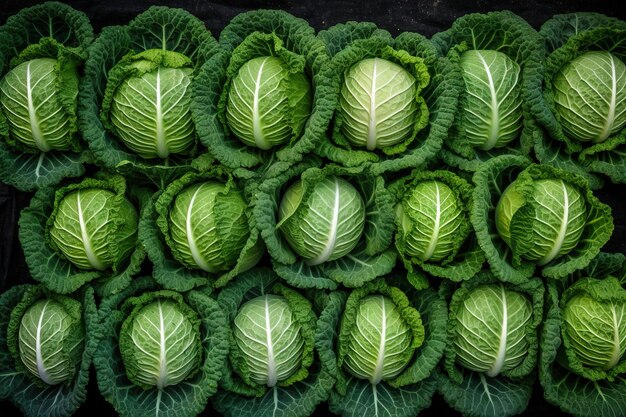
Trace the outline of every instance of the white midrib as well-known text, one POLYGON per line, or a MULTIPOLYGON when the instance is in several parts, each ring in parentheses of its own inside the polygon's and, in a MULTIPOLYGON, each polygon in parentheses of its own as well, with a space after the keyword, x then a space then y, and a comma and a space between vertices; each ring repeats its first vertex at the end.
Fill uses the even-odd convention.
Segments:
POLYGON ((271 326, 269 310, 269 303, 268 298, 269 297, 265 296, 265 320, 266 324, 265 328, 266 332, 266 340, 268 364, 268 374, 267 387, 274 387, 277 382, 277 377, 276 364, 274 354, 274 350, 272 338, 271 333, 271 326))
POLYGON ((371 88, 370 106, 369 113, 368 137, 366 146, 369 151, 372 151, 376 149, 376 140, 377 142, 376 133, 376 89, 377 67, 377 58, 374 58, 373 70, 371 88))
POLYGON ((211 268, 203 258, 197 246, 193 232, 192 218, 192 214, 196 198, 203 186, 200 186, 194 193, 189 204, 187 208, 186 219, 186 225, 185 223, 187 240, 190 252, 195 263, 203 270, 209 272, 213 272, 213 268, 211 268))
POLYGON ((608 370, 612 368, 617 364, 621 357, 620 353, 621 349, 619 336, 618 319, 614 304, 611 304, 612 317, 613 321, 613 348, 610 359, 604 366, 604 370, 608 370))
POLYGON ((486 142, 481 147, 482 150, 489 150, 493 148, 497 142, 499 134, 499 109, 494 82, 488 65, 481 54, 477 53, 484 67, 488 80, 491 97, 491 122, 489 134, 486 142))
POLYGON ((378 416, 379 415, 378 408, 378 399, 377 388, 377 384, 372 384, 373 397, 374 409, 374 416, 378 416))
POLYGON ((614 124, 615 118, 616 99, 617 93, 617 88, 616 71, 614 59, 612 55, 610 55, 611 65, 611 71, 612 75, 611 78, 612 82, 611 95, 608 115, 603 129, 599 135, 594 141, 596 144, 603 141, 610 136, 614 124))
POLYGON ((436 191, 436 205, 435 220, 431 237, 429 244, 424 253, 422 261, 428 261, 432 256, 436 248, 438 241, 440 229, 441 211, 441 199, 439 187, 437 183, 435 183, 436 191))
POLYGON ((264 67, 268 59, 269 58, 264 59, 259 68, 257 75, 253 100, 253 133, 255 142, 260 149, 266 150, 270 148, 270 146, 266 140, 263 133, 261 123, 259 111, 259 96, 262 76, 264 67))
POLYGON ((335 190, 333 198, 334 198, 333 210, 331 222, 329 229, 329 234, 327 243, 323 251, 315 258, 307 262, 308 266, 317 265, 327 261, 333 252, 336 244, 337 233, 340 204, 340 193, 338 180, 335 177, 334 182, 335 190))
POLYGON ((156 136, 155 138, 157 155, 161 158, 167 158, 169 155, 169 150, 167 146, 166 137, 164 127, 162 106, 161 87, 160 83, 161 79, 160 74, 160 66, 157 70, 156 79, 156 89, 155 106, 156 114, 155 118, 156 126, 156 136))
POLYGON ((161 390, 167 386, 167 360, 166 351, 165 330, 165 326, 161 302, 158 300, 159 318, 160 321, 159 326, 160 339, 159 348, 160 348, 159 355, 159 370, 158 377, 156 383, 158 390, 161 390))
POLYGON ((502 308, 503 312, 502 323, 499 346, 497 354, 493 365, 486 373, 488 376, 493 377, 497 376, 501 371, 504 365, 506 354, 507 343, 508 325, 508 318, 507 305, 506 294, 503 286, 500 286, 502 294, 502 308))
POLYGON ((36 112, 32 96, 31 75, 31 61, 27 65, 26 77, 27 89, 27 99, 29 118, 30 125, 31 129, 31 133, 36 146, 43 152, 47 152, 52 149, 43 136, 43 134, 39 125, 39 121, 36 112))
POLYGON ((565 239, 566 232, 569 219, 569 200, 565 183, 561 181, 563 193, 563 214, 561 218, 561 223, 559 231, 552 247, 550 251, 542 258, 538 261, 538 265, 541 266, 546 264, 553 260, 557 256, 560 251, 565 239))
POLYGON ((36 361, 38 374, 41 380, 47 384, 52 385, 53 382, 50 377, 48 373, 43 360, 41 344, 41 330, 43 325, 43 321, 45 314, 46 309, 48 305, 49 301, 46 301, 42 309, 38 322, 36 336, 36 341, 35 345, 36 349, 36 361))
POLYGON ((369 382, 375 385, 379 383, 382 379, 383 375, 384 363, 385 352, 386 332, 386 313, 384 299, 383 297, 380 297, 381 303, 382 318, 381 327, 381 333, 379 346, 376 363, 375 370, 369 382))
POLYGON ((87 229, 83 215, 82 205, 81 200, 81 194, 80 189, 77 193, 77 209, 82 242, 85 252, 88 261, 92 267, 98 270, 102 270, 105 269, 105 265, 98 258, 92 246, 87 229))

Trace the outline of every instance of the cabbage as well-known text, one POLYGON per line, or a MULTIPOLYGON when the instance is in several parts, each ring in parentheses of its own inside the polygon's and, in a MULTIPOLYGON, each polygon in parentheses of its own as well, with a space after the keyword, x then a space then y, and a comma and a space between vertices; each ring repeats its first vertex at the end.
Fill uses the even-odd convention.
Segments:
POLYGON ((473 196, 470 218, 478 240, 493 273, 505 282, 522 283, 532 276, 536 267, 541 265, 541 275, 554 279, 563 279, 573 272, 583 268, 599 253, 600 249, 609 239, 614 229, 611 208, 602 202, 594 195, 586 178, 571 172, 543 164, 533 164, 525 157, 509 155, 500 155, 488 161, 475 173, 473 180, 476 185, 473 196))
POLYGON ((124 321, 121 326, 119 343, 120 351, 129 380, 139 386, 147 388, 155 387, 160 390, 168 386, 178 384, 190 377, 197 371, 201 360, 200 322, 196 313, 187 305, 170 300, 158 298, 144 305, 138 305, 124 321))
POLYGON ((283 297, 275 295, 267 295, 257 297, 243 304, 240 308, 233 322, 233 330, 236 347, 239 351, 237 355, 242 358, 245 365, 238 370, 244 379, 248 378, 255 383, 273 387, 278 383, 286 380, 300 369, 305 342, 301 334, 301 324, 297 322, 288 301, 283 297))
POLYGON ((96 330, 101 337, 94 359, 99 389, 103 397, 124 417, 170 416, 191 417, 198 415, 206 408, 209 397, 216 393, 218 381, 228 353, 228 331, 223 311, 206 289, 202 292, 192 290, 183 294, 173 291, 163 290, 149 277, 137 277, 129 286, 118 293, 104 298, 100 306, 100 324, 96 330))
POLYGON ((555 75, 553 80, 555 93, 554 98, 556 109, 565 134, 576 140, 597 143, 604 141, 618 132, 626 125, 626 65, 618 58, 607 51, 590 51, 582 54, 566 64, 555 75))
MULTIPOLYGON (((526 259, 534 261, 539 265, 544 265, 559 257, 571 252, 577 245, 583 232, 587 216, 587 209, 585 201, 581 192, 571 184, 559 179, 539 179, 532 182, 532 200, 534 204, 534 214, 531 219, 524 218, 524 229, 532 231, 531 246, 521 255, 526 259)), ((511 247, 522 247, 516 243, 516 239, 520 239, 512 229, 519 209, 526 204, 525 197, 518 190, 519 185, 514 182, 506 188, 499 201, 495 212, 497 230, 504 241, 511 247)))
POLYGON ((311 103, 311 87, 305 74, 301 71, 295 72, 289 70, 279 58, 271 56, 253 58, 241 66, 236 76, 232 79, 226 107, 226 119, 229 127, 237 138, 247 145, 266 150, 284 143, 299 135, 310 113, 311 103))
POLYGON ((98 314, 92 288, 88 287, 71 295, 60 295, 50 291, 42 285, 17 285, 0 294, 0 397, 6 410, 5 400, 11 400, 24 416, 35 417, 44 414, 51 416, 68 417, 78 410, 86 400, 93 355, 100 341, 98 314))
POLYGON ((626 387, 623 382, 626 375, 626 289, 623 288, 626 256, 621 253, 601 253, 584 268, 572 274, 569 280, 548 282, 547 302, 549 307, 543 326, 541 357, 539 365, 539 377, 546 401, 577 417, 591 417, 601 415, 620 415, 626 408, 626 387))
POLYGON ((306 195, 301 181, 296 182, 285 191, 281 201, 278 215, 279 219, 277 226, 296 253, 304 258, 308 265, 315 265, 340 258, 352 251, 359 241, 363 232, 365 217, 365 208, 363 200, 358 191, 347 181, 339 177, 330 176, 324 179, 315 185, 306 195))
POLYGON ((337 111, 337 117, 342 118, 341 132, 351 144, 372 151, 401 143, 411 139, 418 110, 418 104, 415 99, 416 83, 415 77, 401 66, 388 60, 379 58, 368 58, 355 63, 344 75, 340 96, 340 104, 337 111))
POLYGON ((84 269, 94 269, 102 271, 121 264, 126 261, 134 249, 136 241, 138 221, 138 214, 131 202, 125 196, 121 198, 113 192, 105 189, 92 188, 73 191, 64 195, 59 199, 54 212, 48 221, 51 247, 55 248, 77 267, 84 269))
POLYGON ((78 128, 77 114, 79 85, 82 74, 82 67, 87 57, 86 51, 94 39, 93 29, 86 14, 59 2, 44 2, 30 7, 26 7, 7 19, 0 30, 0 177, 4 183, 9 184, 21 191, 34 191, 40 188, 55 185, 65 178, 81 176, 85 171, 84 164, 90 161, 90 156, 81 140, 82 133, 78 128))
POLYGON ((463 71, 466 98, 462 110, 462 118, 461 125, 467 141, 473 146, 485 151, 503 147, 518 138, 521 131, 523 118, 520 81, 521 70, 520 65, 504 53, 493 50, 468 50, 461 55, 460 64, 463 71))

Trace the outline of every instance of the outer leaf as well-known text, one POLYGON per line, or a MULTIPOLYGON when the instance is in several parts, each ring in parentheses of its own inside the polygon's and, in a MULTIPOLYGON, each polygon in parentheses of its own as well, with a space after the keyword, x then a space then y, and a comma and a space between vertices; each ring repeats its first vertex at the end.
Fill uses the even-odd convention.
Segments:
POLYGON ((142 173, 158 184, 170 175, 173 166, 182 167, 191 163, 189 158, 170 157, 166 160, 152 160, 146 161, 126 149, 111 132, 107 131, 99 118, 100 106, 104 98, 110 70, 129 52, 137 53, 150 49, 164 49, 182 54, 192 61, 194 70, 198 69, 207 59, 218 51, 217 43, 200 20, 183 10, 154 6, 139 15, 126 26, 122 26, 106 28, 90 48, 89 52, 90 56, 85 66, 85 75, 81 81, 79 95, 79 126, 97 161, 110 169, 115 169, 121 165, 132 165, 134 175, 142 173))
POLYGON ((369 256, 361 249, 357 247, 355 251, 343 257, 324 266, 324 275, 348 288, 354 288, 359 287, 375 278, 389 274, 395 265, 397 256, 395 251, 391 250, 386 250, 378 254, 369 256))
POLYGON ((21 410, 25 416, 67 417, 74 413, 86 399, 87 393, 87 386, 92 358, 99 343, 100 334, 98 327, 98 318, 92 289, 87 287, 78 298, 81 300, 83 309, 82 320, 85 329, 86 339, 79 368, 73 379, 68 383, 44 387, 36 383, 16 368, 13 358, 9 356, 6 337, 10 314, 13 309, 21 303, 25 302, 29 304, 42 295, 48 293, 43 287, 25 286, 15 286, 0 297, 0 355, 6 355, 1 363, 0 372, 0 398, 10 398, 21 410))
POLYGON ((121 416, 195 416, 203 410, 209 397, 217 391, 217 383, 220 377, 222 364, 226 357, 228 348, 226 321, 223 312, 215 300, 203 292, 192 291, 184 295, 186 304, 197 313, 200 320, 201 343, 203 348, 201 364, 195 376, 176 385, 168 386, 161 390, 155 388, 145 389, 133 384, 127 377, 119 350, 119 327, 127 315, 120 310, 120 303, 128 297, 153 290, 157 287, 152 280, 146 277, 135 279, 131 286, 119 294, 103 300, 99 314, 102 321, 101 328, 103 338, 94 358, 99 389, 106 400, 112 404, 121 416))
POLYGON ((433 377, 414 384, 399 388, 394 388, 383 382, 374 386, 366 381, 352 377, 348 377, 346 395, 341 397, 336 391, 332 391, 330 401, 330 410, 345 417, 367 416, 384 417, 409 417, 414 416, 431 405, 432 398, 438 386, 433 377))
POLYGON ((65 178, 81 176, 85 171, 83 163, 91 161, 87 153, 79 154, 67 152, 52 152, 33 154, 23 153, 19 155, 15 155, 10 149, 3 144, 0 144, 0 160, 4 161, 8 157, 15 163, 11 165, 0 164, 0 178, 6 183, 24 192, 32 191, 36 189, 55 185, 65 178))
POLYGON ((513 416, 522 413, 529 404, 533 389, 533 378, 529 377, 518 381, 503 377, 489 378, 481 374, 469 373, 464 377, 462 384, 455 384, 442 373, 436 371, 435 376, 438 386, 438 391, 450 406, 466 416, 477 417, 488 417, 513 416))
POLYGON ((304 260, 298 259, 294 264, 283 264, 276 260, 272 260, 273 268, 277 275, 291 285, 298 288, 305 288, 326 289, 333 290, 337 289, 337 283, 333 280, 327 277, 324 272, 324 265, 308 266, 304 260))
MULTIPOLYGON (((551 140, 547 133, 543 129, 539 129, 539 133, 535 137, 535 141, 534 148, 536 156, 540 163, 555 166, 555 167, 573 172, 587 179, 589 183, 590 188, 595 190, 601 188, 604 182, 602 178, 586 169, 586 164, 580 163, 576 154, 571 154, 566 152, 566 146, 563 142, 551 140)), ((598 154, 598 158, 602 161, 605 157, 612 163, 610 169, 618 171, 621 162, 619 155, 615 155, 615 159, 612 158, 613 151, 598 154)), ((598 161, 597 163, 605 165, 598 161)))
MULTIPOLYGON (((20 217, 20 241, 25 252, 26 260, 33 277, 55 292, 63 294, 71 293, 86 283, 93 281, 102 285, 98 290, 102 295, 117 292, 130 284, 131 277, 138 273, 145 255, 144 249, 140 244, 136 244, 134 249, 126 263, 117 265, 115 269, 107 271, 85 271, 76 267, 50 245, 46 235, 47 223, 54 210, 55 200, 55 190, 48 188, 43 188, 33 198, 29 207, 24 209, 20 217)), ((106 179, 88 179, 79 184, 74 184, 64 188, 65 192, 81 188, 100 187, 114 191, 117 200, 126 195, 142 214, 143 207, 149 198, 146 191, 142 189, 131 190, 126 193, 126 184, 122 177, 113 177, 106 179)), ((122 222, 114 208, 112 212, 114 220, 117 224, 122 222)), ((114 242, 109 246, 112 252, 116 251, 114 242)))
POLYGON ((475 187, 473 194, 473 210, 469 217, 473 226, 480 246, 484 252, 494 274, 504 281, 516 283, 524 282, 531 276, 534 270, 534 264, 526 263, 518 268, 513 268, 511 251, 503 240, 499 237, 495 225, 495 209, 501 195, 506 187, 516 178, 518 174, 530 161, 526 158, 513 156, 502 156, 488 161, 474 175, 473 180, 475 187))
POLYGON ((618 28, 623 27, 624 22, 616 18, 593 12, 579 12, 573 13, 555 15, 542 24, 539 32, 544 40, 547 54, 551 53, 565 44, 569 38, 576 35, 581 32, 601 26, 618 28))
POLYGON ((378 28, 373 22, 360 22, 351 21, 344 23, 339 23, 328 29, 320 31, 317 36, 325 43, 326 49, 329 56, 333 57, 338 53, 343 50, 356 40, 377 37, 389 43, 393 42, 393 37, 388 31, 378 28))
MULTIPOLYGON (((479 161, 484 161, 496 156, 506 154, 527 155, 531 148, 537 127, 534 123, 528 122, 531 117, 530 109, 527 104, 528 100, 540 90, 543 71, 543 58, 542 41, 535 30, 520 17, 508 11, 500 11, 483 14, 475 13, 466 15, 456 20, 451 29, 433 35, 432 41, 441 55, 448 55, 454 65, 458 65, 458 55, 467 49, 476 50, 493 50, 502 52, 522 67, 520 82, 522 100, 523 126, 519 138, 505 147, 484 151, 470 146, 464 130, 471 128, 464 124, 464 118, 457 117, 450 133, 451 138, 442 149, 441 156, 446 163, 464 170, 476 171, 480 165, 479 161)), ((464 93, 459 96, 459 108, 477 105, 472 103, 472 98, 464 93)))

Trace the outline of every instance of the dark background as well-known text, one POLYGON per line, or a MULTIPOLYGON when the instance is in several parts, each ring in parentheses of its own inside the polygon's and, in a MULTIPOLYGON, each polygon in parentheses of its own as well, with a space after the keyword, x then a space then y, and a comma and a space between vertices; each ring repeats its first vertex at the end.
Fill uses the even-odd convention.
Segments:
MULTIPOLYGON (((184 0, 165 2, 141 0, 83 0, 77 1, 67 0, 66 3, 87 14, 96 32, 109 25, 123 25, 150 6, 156 4, 184 8, 202 20, 216 38, 230 19, 241 12, 261 8, 272 8, 281 9, 304 19, 317 30, 325 29, 335 24, 351 20, 372 22, 396 35, 405 31, 417 32, 429 37, 438 32, 449 28, 455 19, 468 13, 509 9, 518 14, 538 30, 545 21, 555 14, 585 11, 595 11, 626 20, 626 9, 619 1, 594 0, 550 1, 523 0, 519 1, 399 0, 370 2, 366 0, 314 1, 222 1, 184 0)), ((13 285, 35 282, 29 277, 17 236, 17 224, 20 210, 27 206, 32 194, 19 192, 11 187, 0 184, 0 293, 13 285)), ((626 253, 626 243, 622 238, 626 232, 626 185, 607 184, 595 194, 613 209, 615 228, 612 239, 605 247, 605 251, 626 253)), ((74 416, 81 417, 94 415, 117 416, 112 406, 105 401, 98 391, 92 369, 88 399, 74 416)), ((530 404, 522 416, 563 416, 559 409, 545 402, 538 382, 530 404)), ((21 9, 42 2, 33 0, 17 1, 0 0, 0 25, 4 24, 7 18, 21 9)), ((423 411, 419 416, 460 416, 446 404, 441 396, 435 394, 431 407, 423 411)), ((0 415, 4 417, 21 416, 20 412, 8 401, 0 401, 0 415)), ((330 414, 326 405, 322 404, 318 408, 314 416, 322 416, 330 414)), ((201 416, 218 415, 209 405, 201 416)))

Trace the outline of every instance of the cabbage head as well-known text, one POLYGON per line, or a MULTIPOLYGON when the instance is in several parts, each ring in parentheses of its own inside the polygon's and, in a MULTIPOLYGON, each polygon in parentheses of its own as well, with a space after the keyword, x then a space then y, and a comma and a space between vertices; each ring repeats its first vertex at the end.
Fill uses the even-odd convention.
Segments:
POLYGON ((416 97, 416 79, 411 73, 398 64, 382 58, 368 58, 357 62, 346 71, 340 94, 340 104, 337 110, 338 116, 343 120, 340 127, 341 132, 352 145, 372 151, 405 142, 414 136, 415 125, 419 107, 416 97))
POLYGON ((467 231, 462 227, 468 220, 464 205, 457 194, 445 183, 435 180, 428 180, 419 183, 407 192, 402 200, 396 207, 396 222, 399 227, 398 234, 406 255, 425 261, 439 262, 448 258, 459 245, 459 234, 463 235, 461 241, 466 237, 467 231))
MULTIPOLYGON (((0 82, 0 104, 9 124, 9 132, 11 138, 31 151, 48 152, 52 150, 69 150, 73 148, 72 135, 75 131, 75 114, 68 112, 65 102, 68 92, 59 91, 61 64, 56 58, 43 57, 29 60, 21 63, 9 71, 0 82)), ((78 92, 78 73, 75 66, 65 69, 63 76, 66 80, 65 89, 74 88, 72 106, 76 108, 76 96, 78 92)))
POLYGON ((588 51, 567 63, 555 74, 553 79, 554 91, 553 98, 561 125, 566 135, 571 138, 583 142, 599 143, 616 134, 626 126, 626 65, 619 58, 607 51, 588 51))
POLYGON ((280 58, 273 56, 264 56, 251 59, 243 64, 231 82, 226 109, 226 119, 228 126, 237 138, 247 145, 265 150, 286 143, 299 136, 311 112, 312 93, 310 83, 304 72, 290 69, 280 58))
POLYGON ((469 144, 484 151, 502 147, 517 139, 521 132, 523 119, 520 80, 520 65, 503 53, 495 50, 467 50, 461 55, 460 62, 463 75, 465 92, 461 117, 461 127, 469 144))
POLYGON ((589 278, 582 279, 565 291, 561 303, 563 323, 562 336, 570 369, 577 373, 590 377, 595 380, 604 377, 612 378, 615 374, 626 371, 626 290, 622 288, 614 277, 609 277, 604 280, 589 278), (588 375, 585 368, 592 370, 588 375))
POLYGON ((168 386, 178 384, 195 374, 199 369, 202 358, 202 348, 200 336, 200 321, 196 312, 183 302, 163 296, 146 304, 138 303, 122 324, 119 339, 120 351, 129 380, 135 384, 146 389, 155 387, 161 390, 168 386))
POLYGON ((81 188, 72 190, 72 186, 57 191, 53 213, 48 219, 46 232, 51 246, 77 267, 82 269, 103 271, 111 268, 116 269, 125 262, 135 249, 138 223, 138 215, 134 206, 124 195, 120 195, 109 189, 97 188, 81 188))
POLYGON ((193 64, 189 58, 178 52, 156 49, 151 49, 139 53, 127 55, 114 67, 109 72, 109 78, 102 107, 101 116, 104 125, 110 130, 129 148, 144 159, 159 158, 165 159, 171 155, 183 155, 191 152, 195 144, 195 130, 190 108, 192 98, 191 87, 193 76, 193 64))
POLYGON ((495 216, 497 231, 508 246, 520 252, 522 257, 539 265, 544 265, 572 251, 578 245, 587 221, 588 211, 584 195, 577 187, 561 179, 535 179, 530 183, 516 180, 505 189, 496 207, 495 216))
POLYGON ((301 368, 305 342, 301 332, 301 324, 296 320, 291 307, 286 299, 279 295, 270 294, 254 298, 241 306, 233 322, 233 331, 238 360, 232 361, 235 368, 242 377, 257 384, 273 387, 279 383, 287 380, 301 368))
POLYGON ((377 384, 383 380, 392 380, 402 372, 412 359, 417 347, 413 342, 413 335, 412 330, 391 299, 380 294, 366 296, 360 300, 356 314, 355 322, 350 330, 344 360, 344 366, 350 373, 358 378, 367 379, 372 384, 377 384))
POLYGON ((290 245, 297 254, 304 258, 308 265, 316 265, 340 258, 352 251, 360 240, 363 233, 365 222, 365 205, 362 197, 355 187, 343 178, 336 176, 328 176, 319 181, 309 189, 305 189, 302 181, 297 181, 287 189, 281 200, 278 214, 279 220, 277 226, 290 245))
POLYGON ((64 296, 58 296, 54 299, 44 298, 33 303, 24 313, 20 320, 18 337, 19 343, 19 356, 23 364, 31 374, 48 385, 55 385, 72 380, 81 362, 85 336, 85 331, 83 327, 80 302, 64 296))
POLYGON ((213 273, 227 271, 235 265, 250 235, 250 230, 246 214, 247 204, 242 191, 220 182, 214 181, 203 181, 190 185, 177 194, 170 208, 168 217, 169 229, 168 243, 175 258, 187 268, 198 269, 213 273))
POLYGON ((529 346, 527 335, 533 313, 532 303, 523 293, 507 289, 501 284, 490 284, 476 287, 465 295, 456 313, 454 339, 454 345, 457 361, 465 368, 478 372, 483 372, 492 377, 496 376, 503 372, 509 371, 519 366, 524 360, 528 352, 529 346))

